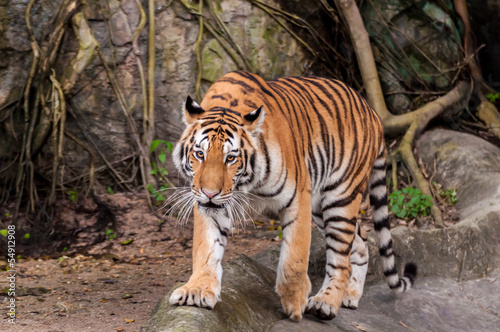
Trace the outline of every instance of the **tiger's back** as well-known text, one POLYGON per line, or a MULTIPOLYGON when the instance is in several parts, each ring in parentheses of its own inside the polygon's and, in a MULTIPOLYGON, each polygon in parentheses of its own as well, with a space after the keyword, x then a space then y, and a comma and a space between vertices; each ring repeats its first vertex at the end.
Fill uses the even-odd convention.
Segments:
MULTIPOLYGON (((298 321, 305 309, 321 318, 331 319, 336 315, 340 303, 355 309, 361 296, 368 262, 368 253, 357 219, 362 196, 369 183, 374 211, 374 221, 383 260, 383 268, 390 287, 403 290, 413 282, 414 274, 411 268, 406 278, 399 278, 395 268, 389 229, 385 180, 385 155, 382 123, 374 111, 358 93, 339 81, 314 77, 291 77, 267 82, 255 75, 239 71, 225 75, 212 85, 201 104, 186 102, 187 129, 174 153, 175 164, 193 179, 193 195, 201 197, 195 210, 195 219, 211 218, 218 226, 233 222, 223 217, 225 207, 230 220, 233 215, 227 207, 238 193, 248 193, 261 199, 254 199, 254 208, 279 215, 282 224, 283 238, 276 289, 281 298, 285 312, 298 321), (307 271, 310 240, 311 215, 325 237, 327 244, 327 261, 325 281, 319 293, 307 300, 310 287, 307 271), (203 158, 189 157, 193 150, 203 158), (217 181, 218 174, 226 178, 217 181)), ((183 298, 172 296, 172 303, 186 302, 183 298)))

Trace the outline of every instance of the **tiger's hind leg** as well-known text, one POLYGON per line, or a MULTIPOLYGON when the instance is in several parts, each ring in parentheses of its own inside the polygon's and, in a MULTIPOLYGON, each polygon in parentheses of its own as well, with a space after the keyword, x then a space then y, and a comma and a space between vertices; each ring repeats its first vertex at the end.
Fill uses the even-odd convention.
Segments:
POLYGON ((366 233, 362 230, 361 225, 357 222, 356 230, 356 234, 353 242, 350 259, 351 267, 351 273, 346 291, 345 291, 342 304, 345 307, 352 309, 357 309, 359 301, 362 295, 368 267, 368 261, 369 257, 368 250, 366 233))
POLYGON ((342 303, 348 284, 351 273, 351 268, 350 257, 356 229, 357 217, 362 197, 361 193, 343 197, 331 191, 322 201, 322 208, 324 227, 323 231, 325 236, 327 248, 326 253, 326 274, 322 287, 315 296, 309 298, 306 308, 306 312, 322 319, 333 319, 337 314, 338 310, 342 303))

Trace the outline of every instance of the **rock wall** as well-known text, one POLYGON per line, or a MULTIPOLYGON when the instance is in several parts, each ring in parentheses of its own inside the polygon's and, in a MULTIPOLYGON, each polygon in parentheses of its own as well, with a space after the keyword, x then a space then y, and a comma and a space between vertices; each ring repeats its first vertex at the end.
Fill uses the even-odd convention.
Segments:
MULTIPOLYGON (((155 113, 156 138, 176 142, 184 127, 181 121, 181 106, 187 95, 195 96, 197 65, 195 48, 199 30, 198 19, 185 8, 180 1, 159 0, 155 2, 158 7, 155 15, 156 23, 155 113)), ((81 141, 100 152, 120 171, 130 170, 130 160, 122 161, 132 153, 133 145, 124 115, 99 57, 95 56, 66 97, 69 111, 67 129, 81 141)), ((291 35, 270 16, 246 0, 223 0, 216 2, 211 2, 233 38, 247 58, 251 70, 268 79, 289 75, 300 75, 307 60, 306 54, 291 35)), ((138 128, 142 129, 142 91, 136 61, 136 56, 132 48, 132 39, 140 20, 140 13, 134 0, 90 0, 81 8, 96 39, 99 43, 106 62, 113 71, 124 94, 128 108, 137 122, 138 128)), ((16 131, 16 136, 22 138, 23 111, 21 107, 15 108, 15 103, 20 101, 32 60, 31 49, 24 18, 27 1, 17 0, 0 0, 0 127, 0 141, 5 142, 13 137, 12 132, 16 131)), ((201 94, 220 76, 239 67, 211 32, 204 29, 203 39, 200 45, 203 68, 201 94)), ((62 0, 38 0, 31 11, 31 21, 37 40, 46 38, 62 0)), ((88 171, 88 153, 70 139, 66 139, 64 162, 68 170, 65 174, 68 180, 88 171)), ((65 68, 75 56, 80 46, 72 29, 67 28, 57 61, 57 76, 61 75, 65 68)), ((49 144, 41 153, 39 173, 51 179, 52 152, 49 144)), ((0 148, 0 160, 7 160, 20 150, 20 140, 14 140, 0 148)), ((142 54, 142 62, 146 68, 147 44, 147 25, 139 37, 139 49, 142 54)), ((98 179, 112 184, 109 173, 98 173, 98 179)), ((174 181, 177 177, 174 169, 168 160, 167 165, 174 181)), ((205 7, 204 16, 210 17, 210 11, 205 7)), ((98 159, 96 167, 104 165, 102 159, 98 159)), ((142 1, 143 8, 147 11, 147 1, 142 1)), ((268 1, 272 5, 278 6, 276 2, 268 1)))
POLYGON ((472 0, 468 1, 471 18, 471 24, 474 32, 475 40, 475 46, 478 47, 484 44, 485 47, 480 50, 478 55, 481 65, 483 76, 488 84, 496 90, 500 90, 500 66, 498 66, 498 60, 500 56, 500 0, 472 0))
POLYGON ((388 1, 365 1, 361 8, 363 19, 370 37, 383 89, 389 109, 396 114, 407 113, 411 107, 415 96, 405 92, 408 91, 447 91, 452 88, 457 74, 455 67, 462 58, 460 28, 454 17, 452 1, 425 1, 392 0, 388 1))

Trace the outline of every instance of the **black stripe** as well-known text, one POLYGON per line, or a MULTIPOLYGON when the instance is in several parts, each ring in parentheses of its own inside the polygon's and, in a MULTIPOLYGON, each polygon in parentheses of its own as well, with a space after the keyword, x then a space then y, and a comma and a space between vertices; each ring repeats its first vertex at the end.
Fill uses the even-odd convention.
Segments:
POLYGON ((387 270, 383 272, 386 277, 393 275, 397 275, 397 272, 396 267, 394 264, 390 270, 387 270))
POLYGON ((212 220, 216 225, 221 235, 227 238, 228 233, 228 229, 222 229, 220 226, 220 225, 216 219, 212 217, 211 220, 212 218, 212 220))
POLYGON ((287 227, 296 221, 296 219, 292 219, 292 220, 286 223, 283 223, 281 226, 282 233, 284 231, 286 227, 287 227))
POLYGON ((222 95, 214 95, 210 98, 215 99, 220 99, 225 101, 227 99, 222 95))
POLYGON ((328 266, 329 266, 334 269, 339 270, 347 270, 347 267, 341 266, 337 266, 332 263, 328 262, 327 265, 328 266))
POLYGON ((283 182, 279 188, 273 192, 265 194, 259 193, 259 196, 266 197, 273 197, 278 195, 282 192, 287 181, 288 174, 288 170, 286 170, 286 173, 285 178, 283 181, 283 182))
POLYGON ((333 247, 328 246, 328 243, 327 246, 327 251, 330 250, 337 254, 344 256, 346 256, 351 252, 351 248, 349 246, 348 248, 344 250, 340 250, 333 247))
POLYGON ((220 78, 217 82, 228 82, 235 85, 239 85, 243 88, 242 91, 245 95, 246 94, 250 92, 254 92, 256 90, 244 82, 240 80, 239 80, 229 77, 225 76, 227 77, 220 78))
POLYGON ((368 261, 367 261, 363 263, 351 262, 351 266, 352 265, 362 266, 368 264, 368 261))
POLYGON ((348 218, 340 216, 333 216, 328 218, 323 222, 327 223, 334 222, 345 222, 352 225, 356 225, 357 219, 356 217, 350 218, 348 218))
POLYGON ((371 195, 370 193, 370 203, 372 206, 374 211, 375 211, 384 206, 387 206, 387 197, 386 193, 381 197, 379 198, 374 195, 371 195))
POLYGON ((379 254, 382 256, 389 257, 393 255, 392 248, 392 240, 391 238, 387 244, 380 247, 379 250, 379 254), (388 255, 388 251, 391 250, 391 251, 388 255))
POLYGON ((326 230, 325 233, 325 237, 331 238, 333 240, 342 243, 346 244, 350 244, 350 243, 342 238, 338 235, 334 233, 326 233, 326 230))
POLYGON ((391 285, 389 284, 390 289, 394 289, 402 287, 401 286, 401 280, 403 279, 399 279, 397 283, 395 285, 391 285))
POLYGON ((380 185, 386 186, 386 179, 385 177, 381 177, 381 178, 372 183, 371 182, 370 189, 374 189, 375 187, 382 186, 380 185))

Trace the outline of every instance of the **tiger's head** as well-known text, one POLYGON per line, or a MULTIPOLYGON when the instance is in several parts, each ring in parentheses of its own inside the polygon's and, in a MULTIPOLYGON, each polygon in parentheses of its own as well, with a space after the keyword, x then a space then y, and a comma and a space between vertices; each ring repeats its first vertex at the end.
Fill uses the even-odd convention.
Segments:
POLYGON ((211 105, 210 109, 205 110, 189 96, 184 105, 184 121, 187 126, 173 153, 174 162, 180 172, 192 181, 189 194, 192 198, 192 204, 197 203, 200 212, 207 215, 212 215, 228 209, 229 214, 238 212, 244 203, 239 198, 241 187, 251 182, 258 166, 256 162, 258 143, 258 137, 261 131, 265 115, 264 107, 261 106, 246 114, 242 114, 234 109, 211 105))

